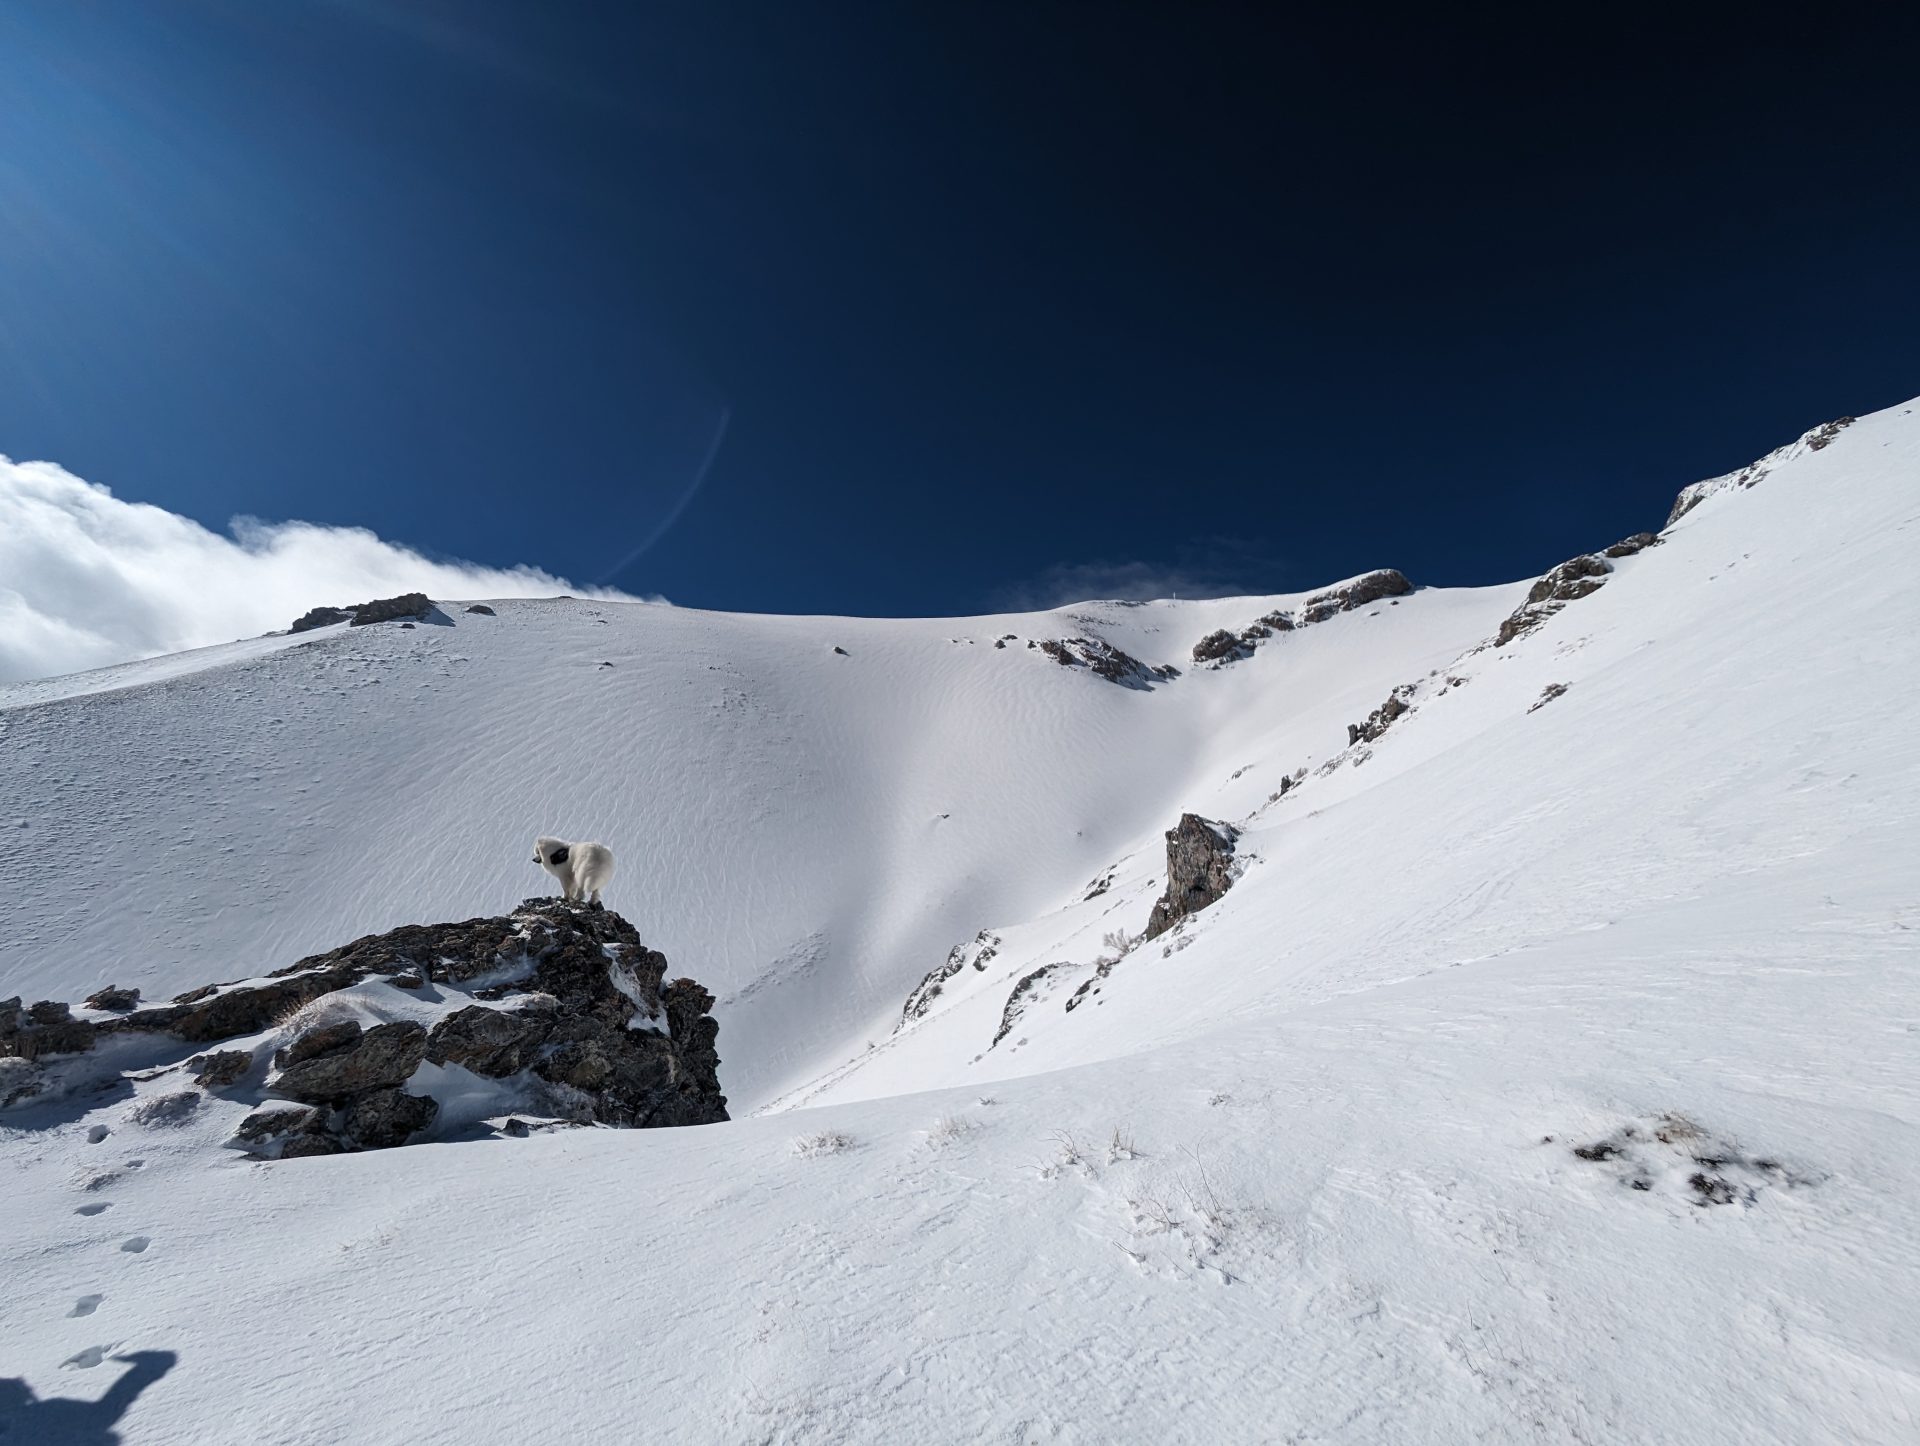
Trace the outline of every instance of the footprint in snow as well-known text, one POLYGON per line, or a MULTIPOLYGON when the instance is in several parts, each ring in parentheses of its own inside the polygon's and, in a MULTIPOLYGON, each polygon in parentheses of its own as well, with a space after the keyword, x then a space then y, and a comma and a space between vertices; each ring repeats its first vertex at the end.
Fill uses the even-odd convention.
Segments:
POLYGON ((62 1362, 62 1368, 91 1369, 99 1366, 117 1346, 118 1342, 107 1345, 100 1345, 89 1347, 62 1362))
POLYGON ((87 1139, 89 1144, 98 1144, 107 1139, 111 1132, 106 1125, 93 1125, 88 1132, 87 1139))
POLYGON ((83 1216, 96 1216, 111 1208, 112 1202, 101 1202, 85 1205, 77 1208, 74 1213, 83 1216))
POLYGON ((79 1297, 68 1314, 68 1318, 76 1318, 88 1316, 94 1313, 106 1297, 102 1294, 90 1294, 79 1297))
POLYGON ((136 1254, 145 1252, 149 1247, 151 1242, 149 1237, 135 1235, 123 1242, 120 1248, 122 1252, 136 1254))

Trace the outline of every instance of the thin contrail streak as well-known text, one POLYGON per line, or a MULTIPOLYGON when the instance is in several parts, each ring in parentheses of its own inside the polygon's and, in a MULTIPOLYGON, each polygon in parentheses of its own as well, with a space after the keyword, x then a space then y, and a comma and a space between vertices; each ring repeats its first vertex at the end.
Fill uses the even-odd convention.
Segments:
POLYGON ((691 484, 667 515, 638 546, 599 579, 600 585, 605 585, 644 555, 670 530, 703 486, 723 444, 731 419, 731 408, 723 405, 721 418, 708 448, 691 484))

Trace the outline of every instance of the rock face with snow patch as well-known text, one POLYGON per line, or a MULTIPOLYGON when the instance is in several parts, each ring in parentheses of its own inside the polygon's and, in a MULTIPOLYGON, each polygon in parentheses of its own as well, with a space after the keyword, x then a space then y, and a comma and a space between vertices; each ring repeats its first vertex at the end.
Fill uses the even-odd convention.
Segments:
POLYGON ((1233 880, 1231 869, 1237 833, 1231 826, 1187 813, 1166 836, 1168 860, 1168 886, 1165 894, 1155 904, 1142 938, 1154 939, 1188 916, 1213 904, 1230 888, 1233 880))
POLYGON ((9 1060, 8 1093, 23 1100, 41 1092, 48 1071, 70 1063, 84 1071, 96 1046, 115 1036, 171 1037, 189 1044, 241 1039, 281 1026, 265 1087, 242 1090, 260 1046, 186 1055, 178 1066, 204 1087, 261 1105, 239 1125, 234 1143, 262 1156, 282 1158, 383 1148, 410 1142, 433 1124, 438 1106, 423 1091, 421 1066, 467 1071, 561 1119, 626 1127, 691 1125, 727 1119, 710 994, 690 978, 662 984, 667 962, 618 913, 535 898, 506 916, 392 930, 307 959, 263 980, 191 990, 184 1000, 97 1020, 75 1019, 65 1004, 0 1002, 0 1057, 9 1060), (399 1018, 365 1027, 355 1012, 377 1011, 386 984, 406 991, 393 996, 399 1018), (436 1000, 445 1007, 426 1024, 436 1000))

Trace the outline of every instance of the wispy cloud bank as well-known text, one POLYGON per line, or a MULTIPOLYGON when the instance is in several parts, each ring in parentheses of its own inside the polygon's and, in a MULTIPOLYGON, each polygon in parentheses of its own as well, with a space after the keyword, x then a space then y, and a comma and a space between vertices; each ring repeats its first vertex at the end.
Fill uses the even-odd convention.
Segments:
POLYGON ((1175 597, 1196 598, 1254 595, 1283 590, 1276 582, 1283 564, 1237 538, 1210 538, 1179 548, 1172 560, 1127 559, 1055 564, 1034 577, 997 589, 989 604, 999 611, 1044 610, 1084 601, 1110 599, 1145 601, 1175 597))
POLYGON ((227 536, 157 506, 127 502, 49 462, 13 462, 0 455, 0 681, 16 681, 85 669, 280 630, 315 604, 339 605, 412 590, 443 598, 575 595, 621 599, 619 591, 579 587, 534 567, 492 568, 457 560, 435 561, 363 529, 235 518, 227 536))

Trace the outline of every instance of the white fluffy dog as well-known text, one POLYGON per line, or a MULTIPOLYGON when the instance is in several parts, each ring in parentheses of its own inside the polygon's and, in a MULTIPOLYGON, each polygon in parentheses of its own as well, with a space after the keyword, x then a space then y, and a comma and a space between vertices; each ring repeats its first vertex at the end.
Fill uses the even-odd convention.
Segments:
POLYGON ((570 902, 590 902, 598 906, 602 889, 613 875, 613 855, 605 845, 595 842, 572 843, 549 837, 540 837, 535 844, 534 861, 560 881, 565 899, 570 902))

